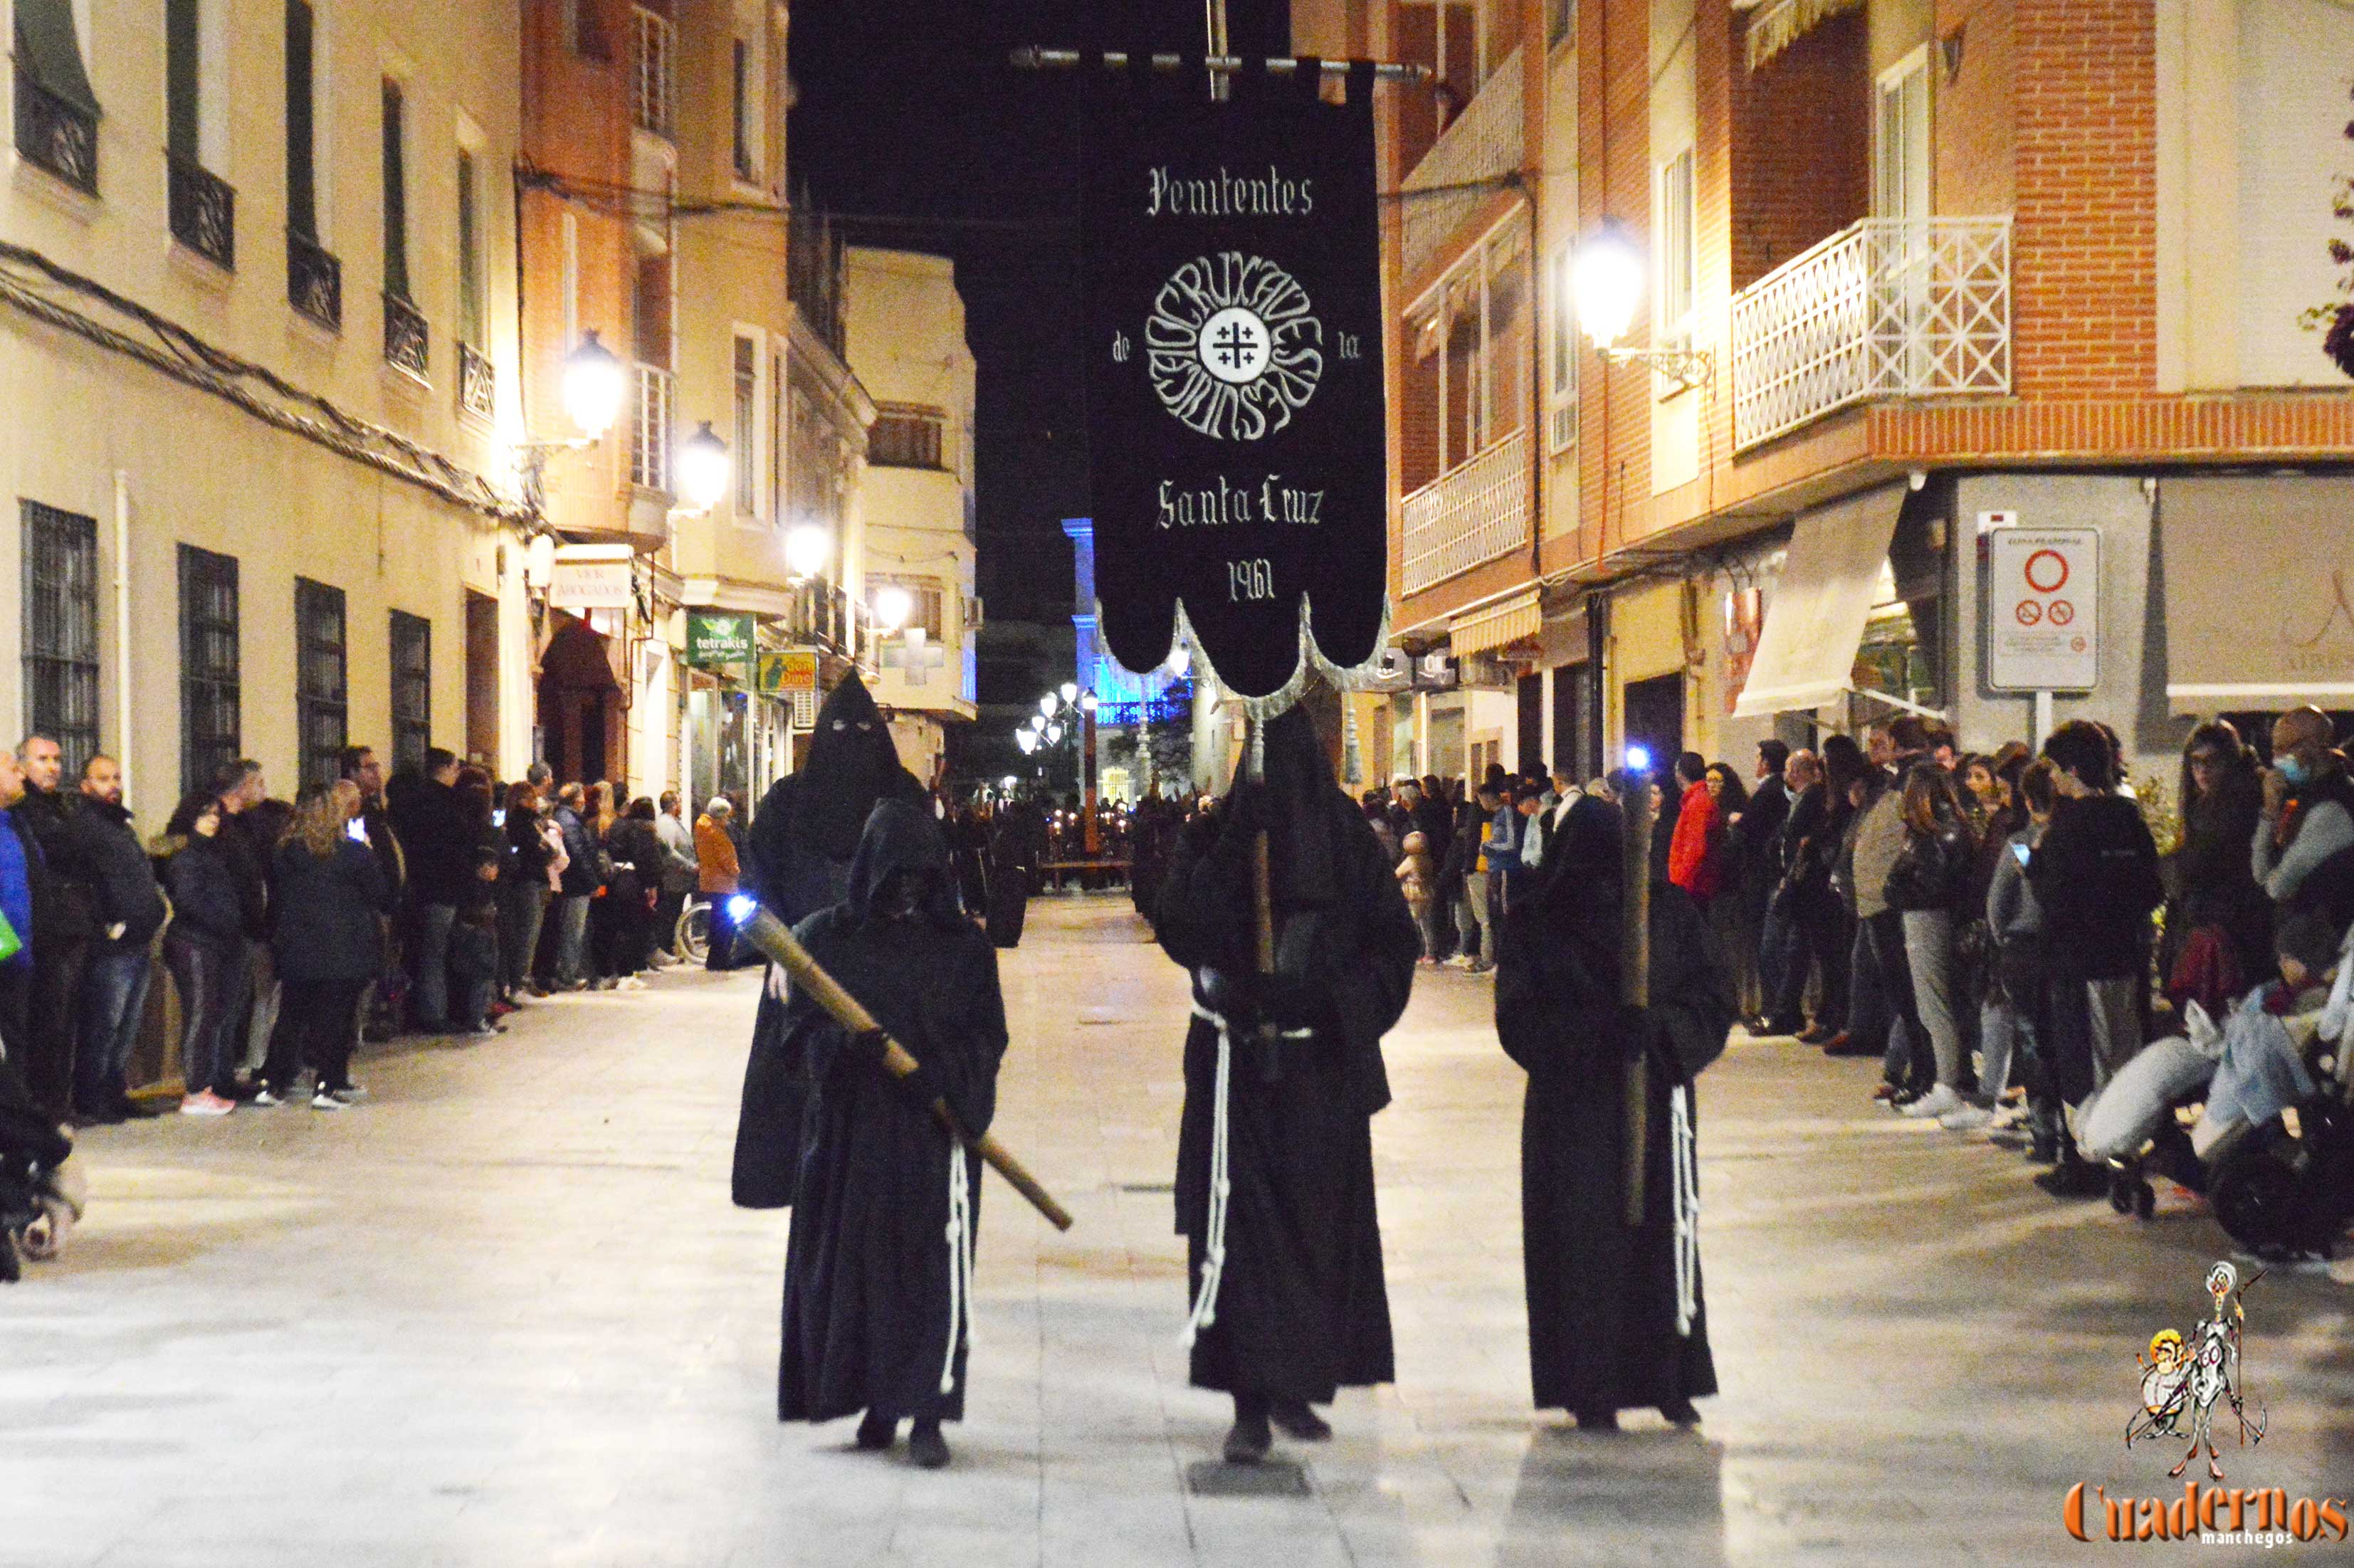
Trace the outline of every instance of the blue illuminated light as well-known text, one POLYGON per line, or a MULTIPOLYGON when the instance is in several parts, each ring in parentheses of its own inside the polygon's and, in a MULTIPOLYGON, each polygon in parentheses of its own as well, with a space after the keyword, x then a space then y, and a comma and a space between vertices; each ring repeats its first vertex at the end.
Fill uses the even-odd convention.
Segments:
POLYGON ((758 900, 748 895, 737 894, 728 897, 726 904, 726 913, 731 922, 739 926, 748 921, 759 909, 758 900))
POLYGON ((1648 748, 1639 745, 1631 745, 1627 747, 1625 756, 1627 768, 1638 772, 1649 772, 1652 759, 1648 748))

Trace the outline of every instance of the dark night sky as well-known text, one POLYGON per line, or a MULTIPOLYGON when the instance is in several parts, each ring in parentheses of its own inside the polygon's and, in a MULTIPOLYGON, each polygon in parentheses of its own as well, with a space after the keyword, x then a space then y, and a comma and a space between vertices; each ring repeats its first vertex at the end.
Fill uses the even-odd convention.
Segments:
MULTIPOLYGON (((1070 558, 1058 522, 1087 510, 1083 404, 1076 378, 1076 151, 1071 77, 1015 71, 1005 62, 1019 44, 1198 50, 1204 46, 1201 0, 807 0, 793 10, 791 70, 799 90, 788 142, 793 179, 806 182, 821 207, 885 219, 850 224, 850 238, 954 256, 979 371, 977 464, 981 587, 991 620, 1057 619, 1069 613, 1070 558)), ((1236 53, 1288 54, 1288 0, 1230 0, 1230 32, 1236 53)))

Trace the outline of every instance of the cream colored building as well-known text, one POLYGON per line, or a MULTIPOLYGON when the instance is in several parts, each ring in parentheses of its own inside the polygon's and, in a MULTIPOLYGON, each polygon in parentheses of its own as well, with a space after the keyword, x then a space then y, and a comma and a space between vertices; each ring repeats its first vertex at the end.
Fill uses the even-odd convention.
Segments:
POLYGON ((0 483, 13 499, 0 538, 0 642, 18 652, 22 679, 0 683, 0 729, 52 731, 77 758, 99 747, 125 758, 133 807, 156 829, 183 789, 240 755, 263 762, 274 794, 330 775, 345 739, 408 760, 442 745, 514 777, 532 755, 531 645, 516 478, 515 254, 509 179, 516 147, 517 45, 513 10, 444 0, 12 0, 15 63, 0 74, 14 132, 0 187, 0 483))
POLYGON ((949 727, 974 720, 978 625, 972 440, 977 367, 966 340, 964 309, 949 258, 897 250, 854 248, 848 258, 848 344, 851 366, 876 400, 863 489, 865 603, 885 610, 874 638, 876 700, 893 712, 893 733, 903 759, 919 778, 934 779, 942 761, 949 727), (905 608, 905 620, 893 629, 890 612, 905 608))

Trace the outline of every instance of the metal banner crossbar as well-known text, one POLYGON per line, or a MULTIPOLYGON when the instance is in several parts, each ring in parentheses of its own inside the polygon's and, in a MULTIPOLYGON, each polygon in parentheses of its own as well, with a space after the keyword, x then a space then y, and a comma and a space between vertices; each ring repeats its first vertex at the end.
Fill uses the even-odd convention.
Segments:
POLYGON ((2009 217, 1862 220, 1817 244, 1733 296, 1730 337, 1736 450, 1754 447, 1847 405, 1869 398, 2008 394, 2011 382, 2009 309, 2011 220, 2009 217))
MULTIPOLYGON (((1010 59, 1016 69, 1033 70, 1072 69, 1094 63, 1108 70, 1126 70, 1134 63, 1148 63, 1154 70, 1165 72, 1198 69, 1217 75, 1234 75, 1256 67, 1271 75, 1293 76, 1307 63, 1299 58, 1272 57, 1258 60, 1230 55, 1187 56, 1171 51, 1141 55, 1114 49, 1097 52, 1025 45, 1012 50, 1010 59)), ((1373 62, 1373 72, 1377 80, 1426 84, 1434 79, 1432 71, 1426 66, 1391 62, 1373 62)), ((1346 76, 1359 62, 1338 58, 1313 60, 1314 67, 1326 76, 1346 76)))

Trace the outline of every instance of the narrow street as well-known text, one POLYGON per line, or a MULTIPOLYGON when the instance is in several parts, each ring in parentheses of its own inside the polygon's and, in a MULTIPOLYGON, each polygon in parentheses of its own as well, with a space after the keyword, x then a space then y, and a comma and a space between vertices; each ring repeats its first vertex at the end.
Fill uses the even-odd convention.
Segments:
MULTIPOLYGON (((102 1128, 86 1136, 93 1204, 67 1256, 0 1298, 0 1563, 8 1568, 449 1565, 1104 1564, 2038 1563, 2153 1551, 2071 1541, 2061 1524, 2067 1489, 2179 1499, 2173 1445, 2121 1446, 2151 1333, 2195 1326, 2221 1233, 2168 1194, 2149 1224, 2037 1193, 2017 1156, 1866 1106, 1872 1065, 1738 1040, 1700 1091, 1707 1301, 1723 1391, 1694 1434, 1634 1416, 1619 1436, 1582 1435, 1528 1408, 1518 1213, 1519 1075, 1494 1045, 1485 980, 1427 970, 1387 1052, 1397 1101, 1375 1124, 1400 1381, 1341 1399, 1332 1445, 1307 1449, 1305 1496, 1195 1496, 1188 1467, 1213 1456, 1226 1407, 1183 1381, 1182 1245, 1169 1224, 1183 983, 1119 898, 1047 898, 1002 971, 1013 1028, 997 1129, 1077 1215, 1058 1236, 992 1181, 984 1204, 971 1408, 945 1475, 850 1450, 850 1427, 779 1427, 772 1384, 785 1218, 728 1206, 728 1152, 758 977, 670 973, 646 991, 557 998, 525 1011, 500 1041, 374 1048, 356 1066, 368 1099, 343 1116, 292 1108, 102 1128)), ((2353 1264, 2272 1272, 2250 1292, 2245 1383, 2269 1414, 2260 1447, 2222 1446, 2229 1484, 2338 1495, 2354 1452, 2353 1264)), ((2319 1562, 2342 1544, 2285 1550, 2319 1562)))

